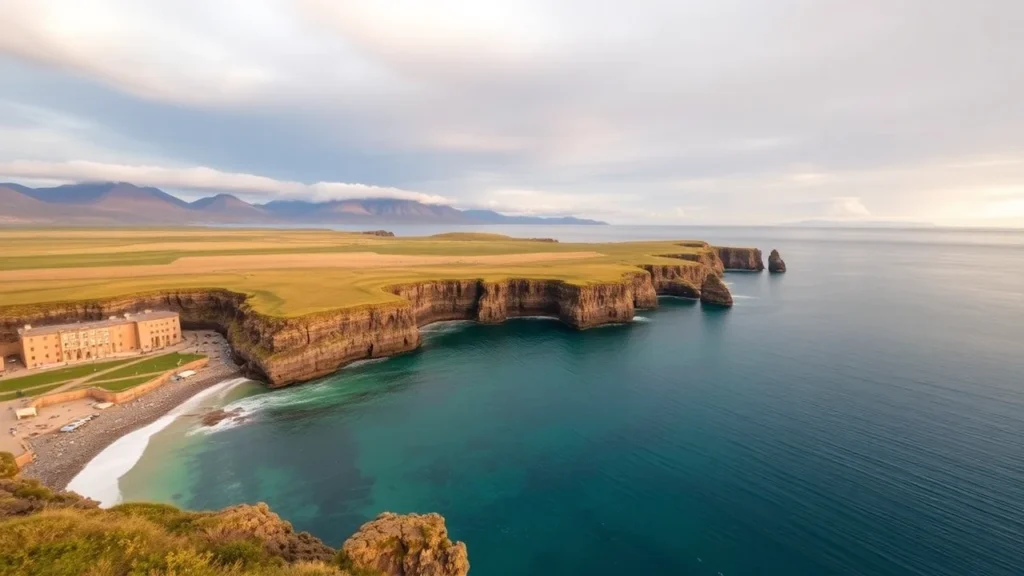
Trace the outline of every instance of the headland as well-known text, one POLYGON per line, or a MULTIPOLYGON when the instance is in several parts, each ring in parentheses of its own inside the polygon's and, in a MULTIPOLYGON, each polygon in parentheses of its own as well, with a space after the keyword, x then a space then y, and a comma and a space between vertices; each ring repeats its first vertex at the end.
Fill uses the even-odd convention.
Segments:
POLYGON ((492 324, 517 316, 552 316, 577 329, 631 321, 635 310, 656 307, 659 294, 695 298, 710 306, 732 306, 732 298, 721 276, 726 269, 763 270, 760 249, 715 246, 695 240, 590 244, 563 243, 486 234, 450 234, 418 238, 394 238, 376 230, 372 235, 318 230, 16 230, 0 232, 0 238, 18 248, 0 260, 0 347, 14 339, 18 327, 93 320, 148 309, 179 312, 183 328, 213 328, 226 336, 244 373, 277 388, 326 375, 353 361, 383 357, 415 350, 420 344, 419 326, 442 320, 471 320, 492 324))

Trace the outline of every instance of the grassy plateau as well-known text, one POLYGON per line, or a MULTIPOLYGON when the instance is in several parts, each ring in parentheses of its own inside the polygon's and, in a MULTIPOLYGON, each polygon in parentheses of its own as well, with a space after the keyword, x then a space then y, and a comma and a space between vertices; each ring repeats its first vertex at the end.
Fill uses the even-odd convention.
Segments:
POLYGON ((326 230, 232 229, 177 228, 171 229, 0 229, 0 245, 5 246, 0 261, 0 314, 44 303, 87 300, 169 289, 222 288, 249 295, 252 306, 261 313, 278 316, 295 316, 346 307, 398 301, 398 297, 384 289, 391 285, 440 279, 470 279, 499 280, 509 278, 555 279, 577 284, 615 281, 641 264, 697 265, 664 255, 696 254, 707 249, 702 242, 680 241, 606 243, 561 243, 477 233, 453 233, 430 237, 392 238, 326 230))

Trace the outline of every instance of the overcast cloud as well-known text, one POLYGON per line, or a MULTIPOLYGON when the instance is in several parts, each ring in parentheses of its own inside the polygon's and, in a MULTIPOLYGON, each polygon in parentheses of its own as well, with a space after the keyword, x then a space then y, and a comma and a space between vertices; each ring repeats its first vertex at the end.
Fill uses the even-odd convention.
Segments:
POLYGON ((192 196, 225 190, 249 199, 395 197, 528 214, 572 214, 624 223, 755 224, 811 219, 928 221, 954 225, 1024 226, 1024 34, 1024 3, 1017 0, 516 0, 216 0, 0 0, 0 178, 28 183, 102 179, 127 180, 192 196))

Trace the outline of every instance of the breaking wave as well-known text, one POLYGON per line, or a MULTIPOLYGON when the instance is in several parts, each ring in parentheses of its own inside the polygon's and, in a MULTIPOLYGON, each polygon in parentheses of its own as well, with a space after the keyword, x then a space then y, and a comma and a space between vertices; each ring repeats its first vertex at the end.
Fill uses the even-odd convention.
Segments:
POLYGON ((199 392, 155 421, 120 438, 108 446, 88 463, 68 484, 67 489, 98 501, 102 507, 110 507, 120 502, 121 498, 119 479, 132 469, 140 460, 153 436, 168 426, 179 417, 196 407, 205 399, 215 395, 222 397, 228 390, 249 380, 245 378, 236 378, 221 382, 199 392))

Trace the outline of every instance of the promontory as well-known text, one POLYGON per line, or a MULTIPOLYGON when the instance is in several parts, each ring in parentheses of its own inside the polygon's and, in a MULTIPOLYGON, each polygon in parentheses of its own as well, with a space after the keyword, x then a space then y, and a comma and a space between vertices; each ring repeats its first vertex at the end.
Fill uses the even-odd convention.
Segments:
POLYGON ((733 299, 721 275, 728 269, 764 270, 759 248, 717 247, 695 240, 575 244, 469 232, 403 239, 378 230, 368 234, 319 230, 238 230, 185 228, 156 230, 0 230, 0 242, 7 248, 0 258, 0 355, 14 348, 18 327, 102 319, 146 309, 178 311, 184 328, 214 328, 227 336, 236 359, 248 374, 277 388, 326 375, 353 361, 404 353, 420 346, 420 326, 439 321, 465 319, 495 324, 513 316, 552 316, 577 329, 631 321, 636 310, 657 307, 659 294, 699 299, 708 307, 731 307, 733 299))

